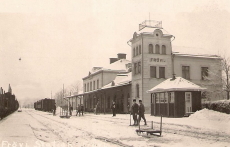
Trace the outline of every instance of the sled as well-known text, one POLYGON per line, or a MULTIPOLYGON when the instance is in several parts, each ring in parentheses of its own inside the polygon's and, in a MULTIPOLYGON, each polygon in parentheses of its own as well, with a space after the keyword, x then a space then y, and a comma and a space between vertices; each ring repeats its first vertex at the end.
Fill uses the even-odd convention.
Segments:
POLYGON ((136 129, 136 132, 139 136, 140 134, 145 132, 147 135, 148 137, 149 133, 151 135, 161 136, 162 134, 162 115, 160 121, 160 126, 159 130, 153 128, 153 121, 151 121, 151 128, 146 128, 142 127, 142 129, 139 122, 139 129, 136 129))
POLYGON ((60 107, 60 118, 70 118, 72 116, 70 115, 69 114, 68 108, 67 110, 65 107, 60 107))

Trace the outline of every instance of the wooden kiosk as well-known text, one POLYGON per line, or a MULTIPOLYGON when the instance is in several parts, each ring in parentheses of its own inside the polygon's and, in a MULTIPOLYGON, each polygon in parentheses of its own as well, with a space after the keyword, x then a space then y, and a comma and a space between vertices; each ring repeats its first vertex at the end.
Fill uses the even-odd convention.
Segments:
POLYGON ((196 111, 201 109, 201 91, 205 90, 207 88, 203 88, 181 77, 177 77, 173 78, 170 78, 159 84, 148 91, 148 93, 151 93, 151 115, 157 116, 172 117, 181 117, 188 116, 196 111))

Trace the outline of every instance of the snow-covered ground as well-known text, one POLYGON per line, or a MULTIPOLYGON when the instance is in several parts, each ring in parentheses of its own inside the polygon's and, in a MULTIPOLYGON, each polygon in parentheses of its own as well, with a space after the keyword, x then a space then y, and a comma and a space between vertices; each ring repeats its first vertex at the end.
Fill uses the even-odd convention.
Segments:
MULTIPOLYGON (((54 116, 50 113, 38 111, 31 109, 23 109, 22 112, 16 112, 4 119, 0 121, 0 146, 26 146, 40 147, 44 146, 69 146, 78 147, 82 146, 89 147, 100 146, 104 147, 111 146, 127 146, 144 147, 148 146, 163 147, 193 146, 210 147, 210 146, 217 147, 217 146, 226 147, 230 145, 230 115, 217 112, 205 109, 198 111, 189 117, 179 118, 169 118, 163 117, 162 131, 162 135, 161 137, 143 134, 138 135, 135 131, 139 126, 130 126, 130 114, 117 114, 116 118, 109 114, 103 115, 105 114, 96 115, 91 113, 87 113, 80 117, 75 115, 68 119, 59 117, 58 110, 56 116, 54 116)), ((151 127, 151 121, 153 121, 153 128, 159 130, 160 126, 160 117, 156 117, 145 114, 149 125, 145 126, 142 120, 141 127, 151 127)))

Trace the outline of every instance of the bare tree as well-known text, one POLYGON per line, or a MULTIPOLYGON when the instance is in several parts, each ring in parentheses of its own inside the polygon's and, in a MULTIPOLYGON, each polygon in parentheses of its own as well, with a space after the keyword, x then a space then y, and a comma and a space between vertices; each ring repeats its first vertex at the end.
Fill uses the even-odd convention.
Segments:
POLYGON ((75 82, 67 88, 68 93, 67 91, 67 93, 74 95, 79 94, 79 93, 82 89, 82 82, 81 81, 77 81, 75 82))
POLYGON ((60 89, 59 91, 55 93, 54 97, 56 101, 58 107, 59 106, 63 106, 68 105, 68 101, 65 101, 67 100, 62 98, 72 95, 78 94, 82 89, 82 85, 80 81, 75 81, 77 82, 73 82, 75 83, 69 86, 66 87, 68 88, 60 89))
POLYGON ((230 68, 230 59, 229 57, 225 57, 225 55, 222 59, 222 64, 223 78, 223 85, 224 83, 223 87, 226 92, 227 101, 228 99, 229 101, 230 86, 229 80, 230 68))

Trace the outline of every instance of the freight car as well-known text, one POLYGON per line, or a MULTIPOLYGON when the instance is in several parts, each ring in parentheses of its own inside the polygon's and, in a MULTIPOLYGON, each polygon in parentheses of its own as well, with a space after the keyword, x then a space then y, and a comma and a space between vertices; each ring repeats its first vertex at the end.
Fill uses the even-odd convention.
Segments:
POLYGON ((55 102, 55 100, 54 99, 44 98, 46 99, 42 99, 34 103, 34 106, 35 110, 45 111, 48 112, 52 112, 55 102))
POLYGON ((0 89, 0 119, 1 119, 7 116, 15 111, 19 108, 19 104, 17 100, 16 99, 14 94, 12 94, 12 90, 9 84, 9 87, 8 92, 3 91, 2 86, 0 89))

